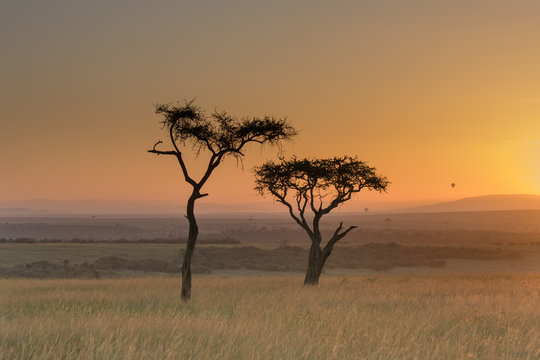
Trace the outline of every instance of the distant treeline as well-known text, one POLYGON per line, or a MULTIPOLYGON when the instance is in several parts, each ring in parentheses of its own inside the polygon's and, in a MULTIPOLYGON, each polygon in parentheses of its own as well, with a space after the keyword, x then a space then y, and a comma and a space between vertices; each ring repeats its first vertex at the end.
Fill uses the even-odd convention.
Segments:
MULTIPOLYGON (((351 244, 386 243, 392 242, 415 245, 423 244, 428 245, 452 245, 456 246, 463 245, 510 245, 514 243, 540 245, 540 232, 512 232, 477 230, 466 230, 446 229, 442 230, 422 229, 362 228, 364 229, 356 229, 340 242, 351 244)), ((220 237, 231 237, 245 243, 279 243, 292 245, 300 242, 309 241, 303 231, 285 227, 277 228, 269 228, 263 226, 256 229, 239 228, 222 231, 220 237)), ((330 237, 334 229, 327 228, 322 230, 330 237)))
MULTIPOLYGON (((98 243, 112 243, 127 244, 131 243, 142 244, 154 243, 161 244, 184 244, 188 241, 185 239, 158 238, 148 239, 124 239, 104 240, 82 239, 77 238, 69 239, 46 239, 38 240, 33 238, 23 237, 11 239, 0 238, 0 243, 32 244, 37 243, 75 243, 79 244, 98 243)), ((240 241, 226 237, 221 239, 199 239, 197 243, 201 244, 220 245, 240 244, 240 241)))
MULTIPOLYGON (((518 259, 522 256, 514 251, 467 248, 428 246, 405 246, 394 243, 384 244, 373 243, 360 246, 336 248, 334 254, 328 261, 327 268, 354 269, 371 269, 377 271, 383 271, 398 267, 415 267, 419 266, 444 267, 447 259, 497 260, 508 259, 518 259)), ((285 246, 269 250, 251 246, 213 247, 200 247, 194 255, 192 271, 196 273, 210 273, 216 270, 234 269, 239 270, 288 271, 300 272, 305 271, 308 249, 294 246, 285 246)), ((173 261, 149 258, 135 259, 122 256, 109 256, 99 258, 92 262, 85 262, 81 264, 73 264, 68 260, 58 263, 42 261, 18 265, 8 268, 0 268, 0 276, 11 277, 57 278, 62 277, 110 277, 120 275, 122 271, 169 273, 177 273, 181 270, 178 260, 173 261)))
MULTIPOLYGON (((379 271, 389 270, 395 267, 415 267, 419 266, 438 267, 444 267, 447 259, 499 260, 504 259, 518 259, 522 256, 516 251, 509 252, 498 249, 482 249, 459 247, 427 246, 406 246, 395 243, 380 244, 370 243, 365 245, 336 248, 332 256, 327 261, 326 268, 355 269, 369 269, 379 271)), ((198 249, 194 256, 193 271, 203 273, 208 273, 218 269, 248 269, 268 271, 305 271, 309 249, 295 246, 284 246, 271 250, 267 250, 251 246, 230 248, 220 247, 207 247, 198 249)))
MULTIPOLYGON (((19 237, 17 238, 0 238, 0 243, 32 244, 37 243, 72 243, 81 244, 104 243, 111 243, 128 244, 132 243, 139 244, 184 244, 188 241, 185 239, 161 238, 139 239, 114 239, 110 240, 98 239, 82 239, 78 238, 66 239, 38 239, 26 237, 19 237)), ((243 242, 232 238, 228 237, 209 239, 199 239, 197 243, 205 245, 236 245, 243 242)), ((506 245, 535 246, 540 246, 540 241, 536 240, 534 241, 514 241, 484 242, 493 245, 502 246, 506 245)), ((395 241, 384 241, 384 237, 379 238, 374 237, 376 241, 371 241, 374 243, 390 243, 395 241)), ((402 235, 400 243, 405 243, 414 242, 406 236, 402 235)), ((418 243, 422 243, 421 236, 417 234, 414 238, 418 240, 418 243)), ((345 244, 350 242, 344 241, 345 244)), ((475 242, 471 241, 472 245, 475 242)), ((443 241, 438 241, 442 243, 443 241)), ((448 243, 449 241, 444 241, 448 243)))

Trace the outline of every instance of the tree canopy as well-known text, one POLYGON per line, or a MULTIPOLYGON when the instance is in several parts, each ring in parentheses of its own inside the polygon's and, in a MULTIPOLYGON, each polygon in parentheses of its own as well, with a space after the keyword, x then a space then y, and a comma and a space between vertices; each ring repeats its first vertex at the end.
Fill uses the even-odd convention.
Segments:
POLYGON ((177 151, 176 142, 183 144, 190 142, 199 150, 204 149, 217 156, 233 156, 238 157, 243 155, 242 150, 247 143, 252 142, 261 144, 266 143, 274 143, 291 138, 297 133, 286 119, 279 119, 271 116, 255 117, 244 117, 239 119, 224 112, 214 112, 207 116, 200 107, 194 105, 192 100, 179 105, 165 104, 156 105, 156 113, 164 116, 163 126, 169 130, 171 139, 177 151))
POLYGON ((162 104, 156 105, 156 113, 163 115, 162 125, 168 130, 171 143, 174 149, 169 151, 162 151, 155 148, 163 142, 159 140, 149 152, 161 155, 173 155, 177 157, 182 169, 185 180, 193 186, 202 187, 212 172, 221 162, 224 158, 230 156, 238 158, 244 156, 243 151, 245 145, 251 142, 262 144, 275 144, 281 141, 290 139, 296 135, 295 129, 288 123, 287 119, 280 119, 268 116, 250 118, 246 117, 239 119, 224 112, 215 112, 207 116, 202 109, 194 104, 193 100, 186 101, 182 104, 162 104), (198 182, 191 177, 183 159, 179 146, 188 144, 189 142, 199 154, 202 150, 210 151, 211 155, 206 172, 198 182))
POLYGON ((262 195, 269 193, 289 208, 297 221, 303 219, 308 206, 315 215, 320 214, 321 216, 330 212, 341 204, 351 199, 354 194, 359 192, 363 189, 374 190, 381 192, 385 191, 390 183, 386 178, 376 174, 376 169, 357 159, 357 157, 344 156, 324 159, 298 159, 294 157, 289 160, 282 159, 278 162, 270 161, 255 169, 256 183, 255 189, 262 195))

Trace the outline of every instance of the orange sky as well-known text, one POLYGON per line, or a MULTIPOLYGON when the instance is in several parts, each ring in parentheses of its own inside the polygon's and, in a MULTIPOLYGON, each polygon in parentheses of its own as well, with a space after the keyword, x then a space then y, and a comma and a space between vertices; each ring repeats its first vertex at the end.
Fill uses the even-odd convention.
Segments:
MULTIPOLYGON (((287 116, 301 135, 283 148, 285 155, 320 157, 349 154, 367 161, 393 182, 385 196, 361 195, 351 205, 352 210, 375 202, 430 202, 493 193, 540 193, 540 36, 540 3, 531 1, 278 1, 184 2, 162 1, 79 1, 16 1, 0 5, 0 37, 2 41, 0 100, 0 201, 35 199, 103 199, 182 202, 188 190, 173 159, 153 156, 144 152, 163 136, 152 104, 197 97, 197 102, 208 110, 226 110, 234 114, 287 116)), ((242 172, 232 160, 223 164, 207 187, 211 203, 269 203, 254 193, 251 166, 276 157, 276 149, 251 147, 242 172)))

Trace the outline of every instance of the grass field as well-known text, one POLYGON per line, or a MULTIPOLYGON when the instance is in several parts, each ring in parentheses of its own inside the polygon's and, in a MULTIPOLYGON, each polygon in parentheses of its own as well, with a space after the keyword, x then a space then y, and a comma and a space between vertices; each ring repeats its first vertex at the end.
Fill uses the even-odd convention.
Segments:
POLYGON ((540 359, 540 275, 409 275, 325 276, 318 288, 303 288, 299 277, 232 278, 198 277, 194 283, 194 299, 186 304, 179 301, 179 279, 173 278, 104 279, 100 280, 40 280, 0 279, 0 359, 349 359, 540 359))

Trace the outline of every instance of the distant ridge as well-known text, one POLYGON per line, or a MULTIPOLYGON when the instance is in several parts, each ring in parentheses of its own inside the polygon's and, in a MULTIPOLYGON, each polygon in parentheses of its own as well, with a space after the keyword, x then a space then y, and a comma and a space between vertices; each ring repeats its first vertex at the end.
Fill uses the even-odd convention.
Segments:
POLYGON ((17 207, 12 207, 8 208, 0 207, 0 214, 7 213, 27 213, 31 211, 30 209, 17 207))
MULTIPOLYGON (((183 200, 164 202, 166 201, 140 201, 118 200, 94 199, 64 200, 40 199, 30 199, 32 200, 10 201, 0 201, 0 216, 41 216, 88 215, 183 215, 185 204, 183 200)), ((223 204, 207 202, 202 202, 197 209, 200 213, 223 213, 227 214, 233 212, 248 213, 257 212, 276 212, 271 203, 254 203, 256 204, 242 203, 223 204)))
MULTIPOLYGON (((185 208, 181 199, 176 202, 109 200, 92 199, 68 200, 34 199, 36 200, 10 201, 0 201, 0 216, 41 216, 88 215, 168 215, 181 216, 185 208)), ((444 212, 483 211, 510 210, 540 210, 540 195, 515 194, 517 195, 489 195, 464 198, 456 201, 418 206, 418 202, 405 204, 401 203, 389 203, 383 204, 374 202, 368 206, 370 214, 383 213, 413 213, 444 212)), ((280 207, 269 202, 224 204, 220 203, 202 202, 197 209, 202 214, 252 214, 256 213, 275 214, 285 214, 280 207)), ((350 212, 345 209, 344 213, 350 212)), ((352 208, 351 212, 356 212, 352 208)))
POLYGON ((540 195, 526 194, 499 194, 497 195, 488 195, 464 198, 456 201, 440 203, 407 209, 403 211, 410 212, 451 212, 474 211, 486 211, 509 210, 540 210, 540 195))

